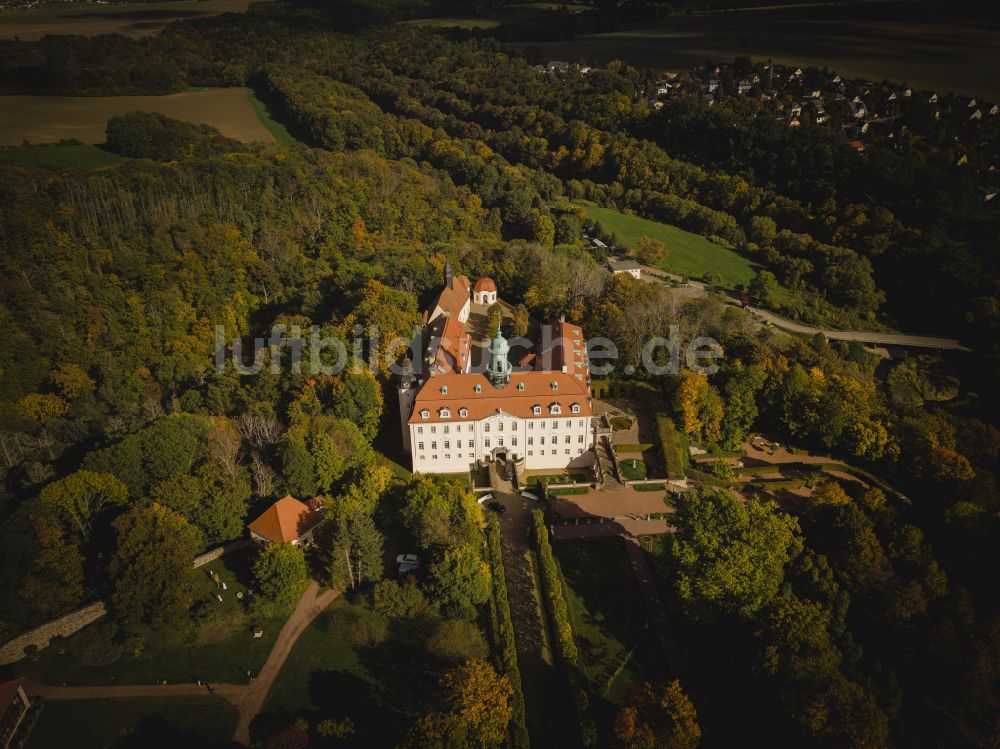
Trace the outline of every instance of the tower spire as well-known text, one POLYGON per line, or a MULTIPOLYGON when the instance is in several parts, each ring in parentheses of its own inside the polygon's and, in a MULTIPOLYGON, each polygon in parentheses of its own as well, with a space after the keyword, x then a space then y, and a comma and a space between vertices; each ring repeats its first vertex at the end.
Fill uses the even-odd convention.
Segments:
POLYGON ((512 367, 508 359, 509 345, 498 329, 490 344, 490 357, 487 375, 492 385, 499 390, 505 387, 510 381, 512 367))

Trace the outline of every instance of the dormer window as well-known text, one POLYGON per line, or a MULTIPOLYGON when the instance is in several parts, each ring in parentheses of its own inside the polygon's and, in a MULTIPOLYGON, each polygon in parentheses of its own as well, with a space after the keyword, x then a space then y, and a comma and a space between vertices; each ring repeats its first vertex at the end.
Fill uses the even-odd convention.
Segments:
POLYGON ((479 393, 482 391, 482 387, 479 383, 474 386, 474 392, 479 393))
POLYGON ((450 410, 446 407, 444 407, 439 410, 439 416, 442 418, 450 418, 450 410))
POLYGON ((429 418, 430 414, 429 410, 425 409, 422 409, 420 413, 421 418, 425 419, 429 418))
POLYGON ((468 415, 468 409, 466 408, 461 408, 459 411, 459 416, 462 418, 466 418, 468 415))
POLYGON ((539 405, 534 405, 532 409, 532 413, 535 415, 540 415, 541 413, 541 406, 539 405))
POLYGON ((579 414, 581 409, 580 405, 576 403, 572 404, 571 409, 573 414, 579 414))
POLYGON ((553 391, 558 390, 558 383, 557 381, 553 381, 550 383, 550 387, 553 391))
POLYGON ((517 387, 518 391, 524 391, 525 389, 525 385, 522 381, 521 383, 518 383, 517 387))
POLYGON ((442 385, 440 388, 440 393, 442 394, 446 394, 448 393, 448 389, 447 385, 442 385))
POLYGON ((561 412, 561 407, 559 404, 555 403, 550 406, 550 413, 553 414, 560 414, 561 412))

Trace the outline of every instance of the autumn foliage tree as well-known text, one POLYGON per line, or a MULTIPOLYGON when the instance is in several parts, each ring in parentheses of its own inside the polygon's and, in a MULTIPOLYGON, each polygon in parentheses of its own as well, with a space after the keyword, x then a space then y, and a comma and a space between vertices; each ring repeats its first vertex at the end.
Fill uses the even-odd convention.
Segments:
POLYGON ((664 686, 657 686, 647 682, 634 688, 626 703, 618 712, 614 722, 614 737, 617 745, 623 749, 694 749, 700 744, 701 730, 695 705, 682 689, 679 681, 675 679, 664 686))

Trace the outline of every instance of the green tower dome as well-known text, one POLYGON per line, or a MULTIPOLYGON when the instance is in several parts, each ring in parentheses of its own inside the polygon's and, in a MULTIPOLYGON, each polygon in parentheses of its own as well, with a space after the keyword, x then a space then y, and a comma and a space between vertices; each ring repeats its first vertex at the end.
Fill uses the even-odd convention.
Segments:
POLYGON ((509 346, 507 342, 498 330, 496 334, 491 341, 489 350, 490 354, 489 365, 487 374, 490 381, 495 388, 502 388, 509 384, 511 375, 511 365, 508 359, 509 346))

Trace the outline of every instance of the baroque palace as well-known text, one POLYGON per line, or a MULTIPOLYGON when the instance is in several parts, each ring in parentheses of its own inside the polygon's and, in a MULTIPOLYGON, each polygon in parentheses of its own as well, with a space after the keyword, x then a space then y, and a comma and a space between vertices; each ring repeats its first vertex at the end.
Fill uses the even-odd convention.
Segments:
POLYGON ((588 357, 581 327, 562 321, 539 326, 533 339, 505 339, 503 321, 493 336, 489 335, 490 306, 500 305, 508 321, 510 308, 498 298, 496 284, 489 278, 480 278, 473 288, 467 276, 454 276, 449 264, 445 270, 445 285, 424 314, 425 329, 421 361, 408 364, 399 379, 399 399, 404 447, 411 456, 413 472, 456 473, 492 462, 510 465, 516 470, 558 469, 592 463, 594 438, 588 357))

